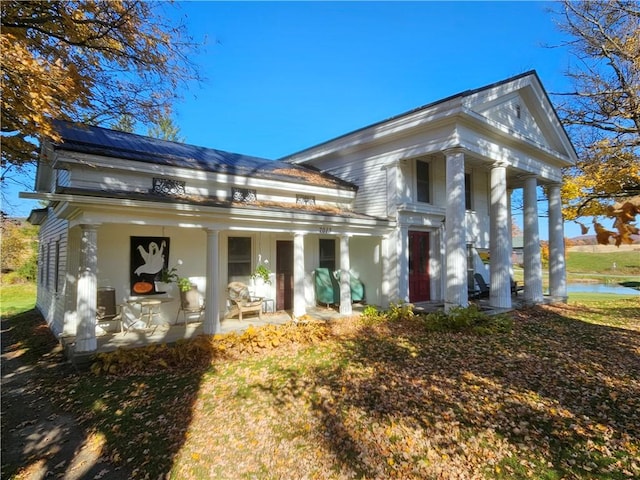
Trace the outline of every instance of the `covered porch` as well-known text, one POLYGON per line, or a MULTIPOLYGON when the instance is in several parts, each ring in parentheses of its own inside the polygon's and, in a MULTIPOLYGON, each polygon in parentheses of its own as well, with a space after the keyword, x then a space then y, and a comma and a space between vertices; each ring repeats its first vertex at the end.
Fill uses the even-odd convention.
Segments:
MULTIPOLYGON (((61 337, 60 340, 67 356, 71 361, 82 363, 83 359, 89 359, 93 354, 114 351, 120 348, 137 348, 155 344, 172 344, 182 340, 187 340, 206 334, 202 321, 183 323, 183 322, 167 324, 153 325, 148 328, 134 328, 120 332, 106 333, 97 337, 97 347, 95 351, 88 352, 76 350, 76 336, 70 335, 61 337)), ((301 319, 295 321, 291 311, 279 311, 271 313, 264 313, 259 317, 246 317, 241 321, 237 318, 226 318, 220 321, 220 331, 216 334, 242 333, 250 327, 262 327, 268 325, 282 325, 293 321, 302 322, 324 322, 328 323, 346 317, 337 309, 317 306, 319 307, 309 307, 305 316, 301 319)), ((352 309, 352 316, 359 316, 364 308, 363 304, 353 304, 352 309)))

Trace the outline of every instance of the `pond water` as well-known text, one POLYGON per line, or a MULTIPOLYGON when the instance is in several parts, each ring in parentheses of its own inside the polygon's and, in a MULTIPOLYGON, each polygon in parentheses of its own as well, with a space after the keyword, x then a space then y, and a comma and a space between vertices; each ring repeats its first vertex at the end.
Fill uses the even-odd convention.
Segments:
POLYGON ((613 283, 609 284, 593 283, 569 283, 567 286, 567 293, 605 293, 610 294, 633 295, 640 295, 640 291, 633 288, 626 287, 613 283))

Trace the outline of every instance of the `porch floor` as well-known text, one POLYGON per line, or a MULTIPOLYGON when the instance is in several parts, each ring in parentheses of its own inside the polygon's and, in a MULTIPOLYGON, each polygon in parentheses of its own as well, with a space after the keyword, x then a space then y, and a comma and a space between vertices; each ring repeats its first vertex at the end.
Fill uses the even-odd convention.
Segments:
MULTIPOLYGON (((203 323, 199 321, 186 324, 181 322, 177 324, 165 324, 152 326, 148 329, 131 329, 125 332, 109 333, 97 337, 97 351, 90 354, 113 351, 119 348, 133 348, 162 343, 169 344, 174 343, 182 339, 194 338, 204 333, 203 323)), ((291 313, 284 311, 279 311, 274 313, 263 313, 261 318, 254 316, 245 316, 241 322, 237 317, 221 319, 221 334, 244 331, 250 326, 258 327, 268 325, 281 325, 292 321, 291 313)), ((328 322, 343 317, 335 308, 313 307, 307 309, 306 317, 312 320, 328 322)), ((69 359, 76 356, 74 349, 75 337, 70 336, 62 339, 62 343, 69 359)), ((360 315, 364 306, 357 304, 353 304, 353 315, 360 315)))
MULTIPOLYGON (((204 333, 203 322, 199 322, 158 325, 148 329, 132 329, 126 332, 110 333, 97 337, 97 351, 86 355, 88 357, 96 353, 113 351, 119 348, 133 348, 160 343, 171 344, 183 339, 194 338, 204 333)), ((263 313, 261 318, 254 316, 246 317, 241 321, 236 318, 221 319, 221 329, 220 333, 243 332, 250 326, 279 325, 292 321, 291 313, 284 311, 279 311, 274 313, 263 313)), ((306 319, 329 322, 343 317, 337 309, 318 306, 307 309, 306 319)), ((489 298, 472 301, 489 314, 497 314, 520 308, 524 306, 523 298, 513 296, 511 309, 497 309, 489 306, 489 298)), ((422 302, 414 304, 416 312, 427 313, 443 310, 444 306, 443 302, 422 302)), ((75 360, 84 355, 75 353, 75 337, 66 337, 61 340, 68 358, 75 360)), ((360 315, 365 306, 361 304, 353 304, 353 315, 360 315)), ((545 302, 551 302, 550 297, 545 297, 545 302)))

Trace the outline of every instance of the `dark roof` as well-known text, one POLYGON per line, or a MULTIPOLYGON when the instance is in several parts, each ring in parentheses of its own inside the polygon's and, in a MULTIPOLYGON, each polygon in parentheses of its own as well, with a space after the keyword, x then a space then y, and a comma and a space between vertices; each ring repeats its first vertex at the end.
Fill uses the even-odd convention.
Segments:
POLYGON ((244 176, 249 176, 300 183, 309 185, 330 186, 338 186, 355 190, 357 187, 351 183, 309 167, 293 165, 289 163, 202 147, 153 138, 105 128, 57 120, 54 125, 62 138, 62 142, 54 144, 54 148, 64 150, 132 160, 142 162, 213 172, 244 176))

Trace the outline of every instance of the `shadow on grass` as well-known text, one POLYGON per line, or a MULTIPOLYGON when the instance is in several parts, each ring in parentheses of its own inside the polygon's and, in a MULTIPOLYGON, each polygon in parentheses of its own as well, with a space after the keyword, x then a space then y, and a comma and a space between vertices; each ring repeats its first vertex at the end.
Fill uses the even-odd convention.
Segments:
POLYGON ((585 323, 541 308, 515 313, 516 324, 512 333, 483 336, 423 333, 411 326, 387 324, 364 328, 348 342, 343 343, 343 363, 331 370, 322 369, 315 372, 316 387, 330 389, 332 399, 315 402, 314 408, 325 430, 323 440, 347 469, 359 475, 380 478, 421 478, 442 475, 463 478, 479 475, 494 478, 627 478, 640 475, 637 457, 640 446, 640 332, 585 323))
MULTIPOLYGON (((2 430, 2 478, 10 478, 18 473, 63 476, 68 479, 81 478, 123 479, 141 477, 158 478, 170 471, 175 457, 183 444, 192 416, 192 405, 200 386, 203 369, 196 367, 181 373, 160 373, 119 378, 93 375, 87 371, 78 372, 64 359, 62 350, 37 311, 32 310, 2 320, 3 363, 2 430)), ((210 359, 202 358, 198 365, 208 365, 210 359)))

